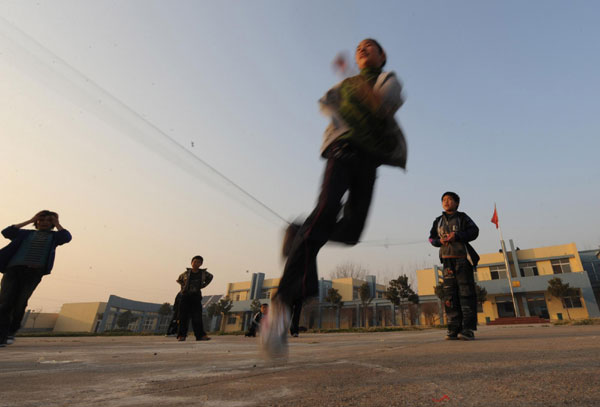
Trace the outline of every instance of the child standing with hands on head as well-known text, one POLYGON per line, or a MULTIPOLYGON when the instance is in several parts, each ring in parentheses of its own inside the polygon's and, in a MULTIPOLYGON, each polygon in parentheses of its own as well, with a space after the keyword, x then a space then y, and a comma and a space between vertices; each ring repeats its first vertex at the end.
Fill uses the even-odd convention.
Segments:
POLYGON ((9 226, 2 231, 2 235, 12 241, 7 246, 0 250, 0 271, 3 275, 0 290, 0 347, 13 343, 16 332, 20 329, 21 323, 29 299, 44 275, 50 274, 54 263, 56 247, 71 241, 72 237, 70 233, 60 225, 58 213, 46 210, 39 212, 29 220, 9 226), (25 230, 21 228, 29 224, 33 224, 36 230, 25 230))

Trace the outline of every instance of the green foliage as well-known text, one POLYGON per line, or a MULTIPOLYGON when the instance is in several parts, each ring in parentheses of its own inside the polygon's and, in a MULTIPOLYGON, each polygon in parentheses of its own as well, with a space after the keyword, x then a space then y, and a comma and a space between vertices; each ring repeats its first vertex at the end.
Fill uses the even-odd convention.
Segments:
POLYGON ((478 304, 482 304, 486 301, 487 297, 487 290, 483 287, 477 284, 475 285, 476 295, 476 296, 478 304))
POLYGON ((250 308, 253 314, 258 313, 256 312, 260 311, 261 303, 259 299, 254 299, 250 305, 250 308))
MULTIPOLYGON (((569 283, 563 283, 559 277, 556 277, 549 280, 547 289, 550 294, 555 297, 562 301, 566 297, 572 296, 577 294, 577 290, 571 287, 570 287, 569 283)), ((565 307, 569 320, 571 319, 569 309, 565 307)))
POLYGON ((391 302, 397 306, 400 306, 403 324, 404 324, 405 308, 406 303, 418 304, 419 300, 418 296, 411 287, 408 276, 404 274, 390 281, 385 295, 391 302))
POLYGON ((548 281, 548 292, 553 296, 557 298, 562 299, 569 296, 574 295, 575 291, 576 290, 570 287, 569 283, 563 283, 559 277, 556 277, 548 281))
POLYGON ((371 291, 368 283, 363 283, 359 288, 359 298, 363 306, 369 305, 373 298, 371 296, 371 291))
POLYGON ((414 291, 411 286, 409 282, 408 276, 404 275, 400 275, 397 279, 391 280, 385 295, 391 302, 397 306, 406 301, 413 303, 418 303, 418 295, 414 291))
POLYGON ((128 310, 118 315, 117 321, 117 326, 120 328, 124 329, 131 323, 137 320, 138 318, 137 316, 133 315, 133 313, 129 310, 128 310))
POLYGON ((227 297, 223 297, 225 298, 221 298, 217 305, 217 312, 221 314, 225 317, 228 315, 233 305, 233 301, 227 297))
POLYGON ((330 288, 326 297, 325 296, 325 301, 329 302, 331 304, 332 308, 341 308, 343 305, 342 296, 340 295, 338 290, 334 288, 330 288))
POLYGON ((219 314, 218 307, 219 306, 215 303, 210 303, 206 308, 207 314, 209 318, 213 318, 215 316, 219 314))
POLYGON ((367 307, 371 302, 373 298, 371 296, 371 291, 368 283, 363 283, 359 288, 359 298, 361 302, 363 311, 363 326, 366 326, 367 319, 366 315, 367 309, 367 307))
POLYGON ((172 311, 173 313, 170 303, 166 302, 161 305, 158 311, 158 314, 162 316, 166 316, 171 315, 172 311))
POLYGON ((221 313, 223 317, 221 323, 221 331, 225 331, 225 326, 227 322, 227 317, 233 305, 233 301, 228 297, 223 297, 225 298, 221 298, 217 304, 217 309, 216 307, 217 313, 221 313))

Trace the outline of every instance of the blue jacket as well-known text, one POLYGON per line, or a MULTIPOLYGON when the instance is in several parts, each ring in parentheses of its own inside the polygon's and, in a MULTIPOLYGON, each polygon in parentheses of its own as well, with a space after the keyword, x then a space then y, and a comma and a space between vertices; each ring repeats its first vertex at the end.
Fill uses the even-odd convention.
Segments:
MULTIPOLYGON (((35 232, 34 230, 19 229, 13 226, 9 226, 1 232, 4 237, 11 240, 9 244, 0 250, 0 273, 4 273, 7 266, 14 255, 15 255, 23 241, 28 235, 35 232)), ((43 275, 50 274, 52 269, 55 257, 55 250, 57 246, 70 242, 72 238, 70 232, 65 229, 58 231, 52 231, 52 245, 48 260, 43 275)))

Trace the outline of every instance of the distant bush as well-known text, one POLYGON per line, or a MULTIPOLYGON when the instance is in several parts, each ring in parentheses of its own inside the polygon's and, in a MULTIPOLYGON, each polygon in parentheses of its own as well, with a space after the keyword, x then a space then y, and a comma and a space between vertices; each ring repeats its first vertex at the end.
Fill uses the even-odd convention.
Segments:
POLYGON ((600 319, 598 318, 594 318, 596 319, 588 319, 578 320, 573 322, 573 325, 600 325, 600 319))
POLYGON ((553 322, 553 325, 557 326, 568 325, 573 325, 577 326, 584 325, 600 325, 600 318, 587 318, 589 319, 584 319, 569 321, 559 321, 553 322))

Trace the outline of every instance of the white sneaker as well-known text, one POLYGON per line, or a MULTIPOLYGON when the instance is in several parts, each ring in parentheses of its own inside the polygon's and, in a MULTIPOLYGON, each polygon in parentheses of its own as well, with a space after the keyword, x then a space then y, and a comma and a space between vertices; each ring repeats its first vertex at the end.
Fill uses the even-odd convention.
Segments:
POLYGON ((290 322, 290 312, 289 308, 277 300, 273 300, 266 318, 261 319, 260 338, 260 343, 262 350, 266 357, 273 359, 277 359, 286 358, 288 353, 287 334, 290 322))
POLYGON ((15 336, 7 336, 6 344, 9 345, 13 344, 15 341, 15 336))

